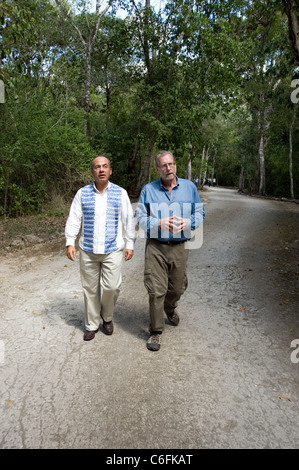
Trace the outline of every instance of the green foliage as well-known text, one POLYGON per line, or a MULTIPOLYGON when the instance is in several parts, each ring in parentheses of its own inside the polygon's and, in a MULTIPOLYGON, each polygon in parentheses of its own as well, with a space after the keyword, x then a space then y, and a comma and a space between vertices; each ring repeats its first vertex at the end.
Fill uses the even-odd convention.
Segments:
MULTIPOLYGON (((121 5, 129 14, 125 19, 117 18, 113 9, 101 18, 98 32, 91 51, 91 76, 89 110, 90 137, 86 135, 84 107, 85 53, 82 38, 88 38, 95 21, 95 13, 90 10, 88 1, 63 2, 73 22, 62 16, 55 2, 50 0, 16 0, 0 2, 0 41, 1 57, 0 78, 5 84, 6 100, 0 107, 0 215, 13 216, 41 211, 56 197, 71 199, 78 188, 90 181, 89 162, 95 155, 103 154, 112 159, 113 169, 112 180, 135 193, 142 173, 146 181, 157 178, 152 157, 146 170, 146 156, 162 148, 172 150, 177 157, 178 175, 187 176, 187 164, 191 159, 192 177, 216 175, 218 184, 238 186, 240 170, 244 168, 244 189, 252 191, 258 168, 257 144, 262 130, 265 144, 266 193, 270 195, 290 197, 289 135, 294 107, 290 100, 292 73, 294 61, 288 35, 288 22, 281 3, 274 0, 251 2, 240 0, 224 2, 174 0, 165 2, 161 11, 145 7, 145 1, 118 0, 113 6, 121 5)), ((296 115, 292 137, 294 191, 298 199, 298 160, 299 150, 298 119, 296 115)))
POLYGON ((70 115, 63 109, 57 107, 52 96, 45 90, 41 89, 36 91, 26 103, 18 102, 17 107, 14 103, 1 126, 6 132, 1 133, 0 142, 1 174, 1 192, 2 205, 1 212, 5 215, 17 215, 41 210, 46 202, 55 194, 63 194, 66 198, 72 196, 80 183, 87 181, 88 175, 87 170, 94 153, 86 141, 84 133, 78 129, 78 125, 82 118, 70 115))

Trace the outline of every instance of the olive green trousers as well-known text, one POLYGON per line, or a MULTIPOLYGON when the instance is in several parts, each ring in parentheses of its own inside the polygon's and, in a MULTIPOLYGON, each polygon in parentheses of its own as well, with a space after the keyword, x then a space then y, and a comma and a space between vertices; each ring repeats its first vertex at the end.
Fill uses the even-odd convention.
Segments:
POLYGON ((187 288, 188 282, 186 271, 189 251, 185 247, 184 243, 168 244, 162 243, 152 239, 148 239, 146 243, 145 257, 144 283, 149 295, 149 310, 151 326, 151 331, 163 331, 165 326, 164 313, 172 313, 176 307, 180 298, 187 288))

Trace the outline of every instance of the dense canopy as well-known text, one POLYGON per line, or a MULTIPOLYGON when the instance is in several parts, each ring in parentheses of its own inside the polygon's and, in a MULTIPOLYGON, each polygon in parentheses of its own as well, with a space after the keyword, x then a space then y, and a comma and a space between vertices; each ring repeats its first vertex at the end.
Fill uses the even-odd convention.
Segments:
POLYGON ((298 71, 298 9, 296 1, 267 0, 263 1, 235 0, 218 1, 176 0, 152 3, 148 0, 73 1, 47 0, 5 0, 0 3, 0 35, 1 55, 0 80, 0 215, 8 217, 40 212, 57 197, 69 201, 80 186, 90 181, 89 163, 94 156, 101 154, 111 159, 113 167, 112 180, 127 189, 131 197, 137 197, 144 184, 157 177, 153 162, 154 153, 161 149, 171 150, 176 156, 179 175, 203 183, 216 177, 217 184, 236 187, 241 191, 278 197, 299 198, 298 174, 299 150, 298 115, 299 88, 298 71))

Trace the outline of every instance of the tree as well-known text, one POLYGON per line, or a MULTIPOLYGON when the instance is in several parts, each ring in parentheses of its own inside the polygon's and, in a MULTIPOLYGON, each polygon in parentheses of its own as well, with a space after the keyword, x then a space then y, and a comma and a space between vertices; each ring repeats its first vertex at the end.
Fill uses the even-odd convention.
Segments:
POLYGON ((101 17, 104 16, 109 9, 112 3, 112 0, 110 0, 106 6, 100 11, 102 0, 96 0, 95 20, 91 26, 90 23, 93 19, 92 16, 87 13, 85 2, 83 2, 83 11, 81 18, 86 18, 84 30, 80 25, 76 17, 69 7, 67 3, 61 0, 55 0, 64 17, 68 19, 78 35, 81 43, 83 45, 85 56, 85 70, 84 93, 84 100, 83 105, 85 113, 85 131, 88 139, 91 139, 90 120, 89 121, 90 106, 91 72, 91 56, 92 50, 98 31, 101 17))
POLYGON ((294 188, 293 169, 293 135, 295 123, 295 120, 297 112, 297 108, 298 107, 294 106, 293 113, 289 129, 289 164, 290 184, 290 194, 292 199, 294 199, 294 188))
POLYGON ((294 52, 295 58, 297 65, 299 64, 299 31, 298 8, 298 2, 295 0, 282 0, 286 13, 288 19, 289 29, 289 38, 294 52))
MULTIPOLYGON (((131 0, 122 3, 132 14, 130 21, 131 27, 135 29, 136 43, 136 60, 140 61, 138 66, 142 65, 140 69, 140 81, 137 87, 139 109, 137 113, 141 116, 140 129, 145 139, 143 150, 143 156, 134 193, 135 197, 139 194, 142 188, 149 180, 152 162, 152 155, 156 144, 168 123, 169 115, 166 111, 170 94, 173 89, 172 82, 175 75, 175 68, 178 55, 185 32, 185 26, 188 22, 193 8, 193 2, 174 2, 176 5, 168 4, 164 19, 160 13, 156 13, 151 7, 150 0, 146 0, 143 5, 131 0), (176 22, 179 19, 179 26, 169 27, 174 17, 176 22), (175 8, 179 6, 179 12, 175 8)), ((130 161, 131 167, 137 164, 136 153, 140 141, 137 135, 130 161)))
POLYGON ((235 185, 264 194, 298 196, 298 167, 299 143, 297 109, 290 100, 290 82, 296 75, 289 37, 287 15, 282 3, 275 0, 260 1, 232 0, 225 2, 175 0, 163 3, 164 8, 157 11, 149 0, 111 0, 109 14, 89 9, 90 0, 8 0, 0 2, 0 43, 2 54, 0 78, 5 83, 6 103, 0 103, 0 174, 1 214, 16 215, 43 209, 53 192, 70 198, 80 184, 88 181, 88 163, 93 155, 103 153, 112 159, 115 181, 127 188, 131 195, 138 196, 142 185, 157 177, 152 158, 153 152, 164 147, 175 152, 179 175, 188 177, 217 175, 218 184, 235 185), (116 18, 114 8, 118 3, 127 9, 126 18, 116 18))
POLYGON ((248 10, 246 19, 243 26, 244 41, 247 43, 248 51, 242 63, 243 69, 243 96, 247 102, 257 128, 256 161, 256 169, 251 187, 253 192, 257 192, 262 195, 266 195, 266 154, 268 138, 272 117, 278 104, 277 97, 281 80, 289 72, 285 54, 287 45, 286 34, 280 10, 274 2, 269 0, 265 2, 255 2, 253 8, 248 10))
POLYGON ((79 182, 86 181, 86 162, 90 160, 92 155, 91 150, 78 126, 77 113, 74 109, 68 114, 64 100, 60 99, 59 80, 55 83, 52 76, 53 70, 52 66, 55 59, 55 46, 61 47, 63 42, 59 32, 57 13, 50 1, 29 0, 30 2, 11 3, 11 8, 1 30, 1 41, 4 45, 5 56, 2 60, 2 67, 7 93, 6 104, 1 104, 0 125, 0 191, 2 202, 0 202, 0 214, 14 216, 41 210, 54 194, 60 194, 64 197, 72 195, 79 182))

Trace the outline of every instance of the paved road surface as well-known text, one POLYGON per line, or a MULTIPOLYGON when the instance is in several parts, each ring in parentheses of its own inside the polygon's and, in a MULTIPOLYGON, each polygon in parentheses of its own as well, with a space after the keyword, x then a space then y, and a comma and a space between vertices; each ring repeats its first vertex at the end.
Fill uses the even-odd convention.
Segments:
POLYGON ((180 304, 181 320, 179 327, 166 326, 161 351, 149 352, 145 344, 148 334, 147 296, 143 284, 143 263, 144 241, 138 238, 134 259, 124 265, 122 290, 115 313, 115 334, 110 338, 99 332, 93 342, 83 342, 82 310, 83 306, 78 261, 71 263, 64 255, 63 240, 58 246, 38 247, 1 258, 0 363, 1 409, 0 449, 182 449, 299 448, 299 330, 297 286, 295 276, 298 271, 298 204, 250 198, 226 189, 212 188, 203 194, 206 212, 203 247, 189 252, 189 287, 180 304))

